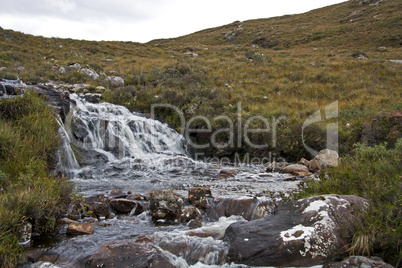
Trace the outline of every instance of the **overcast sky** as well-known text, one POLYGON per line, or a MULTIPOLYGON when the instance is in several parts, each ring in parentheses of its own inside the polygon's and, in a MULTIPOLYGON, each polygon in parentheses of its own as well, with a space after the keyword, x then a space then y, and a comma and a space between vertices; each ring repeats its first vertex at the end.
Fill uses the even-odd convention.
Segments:
POLYGON ((0 27, 47 37, 56 37, 93 40, 109 40, 147 42, 154 39, 176 37, 204 29, 228 24, 237 20, 241 21, 251 19, 266 18, 288 14, 302 13, 317 8, 342 2, 346 0, 221 0, 186 1, 182 0, 71 0, 0 0, 0 27))

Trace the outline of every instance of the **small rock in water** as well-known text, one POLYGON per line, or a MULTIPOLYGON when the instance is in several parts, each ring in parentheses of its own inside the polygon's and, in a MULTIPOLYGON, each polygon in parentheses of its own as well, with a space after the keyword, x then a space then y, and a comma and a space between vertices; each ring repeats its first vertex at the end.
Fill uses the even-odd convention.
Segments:
POLYGON ((94 226, 90 223, 85 223, 73 222, 69 224, 67 231, 67 235, 81 235, 92 234, 94 231, 94 226))
POLYGON ((134 215, 138 215, 144 211, 144 207, 141 202, 136 201, 132 200, 124 199, 114 199, 110 201, 110 206, 117 211, 121 213, 128 213, 132 212, 133 214, 134 215), (135 211, 132 210, 135 209, 135 211))
POLYGON ((191 188, 188 192, 188 199, 193 206, 200 208, 206 208, 210 207, 207 197, 212 197, 210 187, 193 187, 195 188, 191 188))

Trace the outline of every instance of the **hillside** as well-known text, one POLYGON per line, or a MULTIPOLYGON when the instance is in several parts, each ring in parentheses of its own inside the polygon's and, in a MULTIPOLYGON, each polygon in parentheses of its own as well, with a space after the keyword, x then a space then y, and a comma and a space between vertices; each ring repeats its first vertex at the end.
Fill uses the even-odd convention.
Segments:
POLYGON ((236 21, 231 24, 202 31, 182 37, 166 40, 157 40, 150 42, 154 43, 173 45, 177 43, 184 44, 222 45, 227 44, 254 44, 264 48, 285 49, 297 47, 363 47, 381 46, 400 47, 401 43, 402 26, 401 17, 402 3, 397 1, 377 0, 353 0, 335 5, 314 10, 303 14, 289 15, 274 18, 251 20, 242 22, 236 21))
MULTIPOLYGON (((94 42, 64 39, 38 37, 7 30, 0 30, 0 77, 7 78, 19 77, 29 83, 43 83, 51 80, 69 84, 86 83, 91 86, 84 90, 102 93, 105 101, 124 105, 133 110, 148 113, 153 103, 167 103, 177 106, 184 114, 187 121, 194 116, 201 115, 211 119, 223 114, 234 121, 234 129, 245 126, 247 119, 257 115, 271 120, 283 118, 276 132, 276 144, 272 142, 269 148, 263 150, 251 148, 243 143, 225 150, 208 149, 203 151, 210 155, 232 155, 236 153, 264 156, 272 151, 292 161, 309 156, 303 146, 301 131, 302 125, 309 115, 338 100, 339 105, 339 136, 341 153, 348 153, 355 142, 362 140, 374 144, 386 141, 393 145, 401 131, 397 112, 401 110, 401 64, 392 60, 402 60, 401 39, 401 2, 397 0, 371 1, 347 1, 303 14, 239 22, 173 39, 155 40, 146 44, 127 42, 94 42), (106 76, 118 76, 124 79, 124 86, 113 86, 106 76), (89 68, 100 75, 94 79, 82 72, 82 68, 89 68), (241 122, 235 121, 238 117, 238 103, 241 103, 241 122)), ((326 126, 324 122, 306 129, 304 140, 310 146, 317 149, 325 147, 326 126)), ((158 113, 179 130, 184 129, 177 115, 171 111, 163 110, 158 113)), ((250 134, 250 139, 255 145, 274 138, 273 133, 250 134)), ((222 120, 211 120, 212 130, 227 128, 230 124, 222 120)), ((211 139, 210 135, 192 135, 193 141, 202 144, 211 139)), ((229 141, 228 131, 222 132, 214 138, 223 145, 229 141)), ((206 128, 205 121, 192 121, 191 128, 206 128)), ((264 121, 253 120, 249 127, 264 127, 264 121)), ((233 140, 239 140, 236 132, 233 140)))

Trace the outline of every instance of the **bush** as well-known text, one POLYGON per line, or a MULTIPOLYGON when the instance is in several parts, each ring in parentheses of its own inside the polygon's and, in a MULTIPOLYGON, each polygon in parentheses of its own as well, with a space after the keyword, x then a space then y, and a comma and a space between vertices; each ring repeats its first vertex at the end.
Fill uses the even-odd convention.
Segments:
POLYGON ((2 267, 13 267, 22 260, 24 251, 18 243, 18 231, 21 224, 27 221, 33 224, 34 231, 40 234, 50 231, 54 226, 56 218, 59 217, 66 204, 70 201, 70 195, 72 187, 65 178, 56 177, 52 175, 56 162, 55 153, 60 143, 58 133, 58 125, 54 117, 54 113, 39 96, 32 92, 28 92, 25 96, 0 101, 0 239, 0 262, 2 267))

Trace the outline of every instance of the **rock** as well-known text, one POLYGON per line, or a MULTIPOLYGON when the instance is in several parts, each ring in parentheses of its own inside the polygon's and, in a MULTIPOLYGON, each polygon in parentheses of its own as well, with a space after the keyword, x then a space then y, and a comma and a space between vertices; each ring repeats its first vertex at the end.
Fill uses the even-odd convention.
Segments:
POLYGON ((361 256, 351 256, 341 262, 334 263, 336 262, 329 263, 324 265, 323 268, 353 268, 357 267, 364 268, 393 268, 393 266, 384 262, 381 258, 377 257, 367 258, 369 257, 361 256))
POLYGON ((131 240, 124 240, 122 241, 118 241, 110 242, 104 245, 90 257, 86 263, 86 267, 90 268, 107 267, 127 267, 146 268, 150 267, 157 268, 174 268, 175 266, 171 263, 167 257, 163 255, 161 251, 155 247, 149 244, 137 243, 131 240))
POLYGON ((322 168, 321 167, 318 161, 319 160, 314 159, 310 161, 309 162, 309 166, 308 164, 309 171, 314 172, 318 171, 322 168))
POLYGON ((303 158, 298 162, 298 164, 303 165, 307 167, 309 166, 309 161, 307 159, 303 158))
MULTIPOLYGON (((309 173, 309 169, 306 166, 298 164, 294 164, 285 167, 280 170, 280 173, 287 173, 292 174, 298 176, 297 173, 309 173)), ((311 173, 310 174, 311 176, 311 173)))
POLYGON ((85 68, 81 68, 79 72, 86 75, 93 80, 97 80, 99 78, 99 74, 94 71, 93 69, 84 67, 85 68))
POLYGON ((159 220, 175 221, 178 220, 182 212, 182 207, 184 203, 184 198, 176 193, 172 190, 155 190, 150 192, 150 207, 151 211, 152 219, 155 222, 159 220))
POLYGON ((40 84, 39 86, 35 88, 38 93, 43 96, 44 96, 45 99, 49 104, 57 109, 60 116, 63 122, 64 122, 66 118, 70 111, 70 98, 68 92, 65 92, 56 88, 56 86, 52 84, 40 84))
POLYGON ((111 86, 114 87, 123 87, 125 84, 124 79, 120 77, 116 76, 109 76, 105 79, 108 81, 109 81, 111 86))
POLYGON ((179 218, 179 222, 184 223, 186 223, 194 219, 199 219, 201 218, 201 214, 199 210, 195 207, 193 206, 189 206, 182 209, 182 213, 179 218))
POLYGON ((193 219, 189 221, 187 225, 192 229, 194 229, 202 227, 202 222, 198 219, 193 219))
POLYGON ((206 208, 210 207, 207 196, 208 197, 212 197, 210 187, 194 187, 196 188, 191 188, 188 192, 188 199, 190 203, 194 206, 198 208, 206 208))
POLYGON ((95 104, 100 102, 100 99, 102 95, 98 93, 87 93, 85 94, 84 95, 84 99, 89 102, 91 103, 95 103, 95 104))
POLYGON ((245 220, 253 220, 263 218, 272 214, 276 206, 275 202, 268 201, 262 201, 257 199, 251 198, 242 198, 238 199, 230 198, 225 198, 221 199, 210 200, 211 207, 205 210, 207 217, 211 220, 217 220, 221 217, 229 217, 234 215, 238 216, 242 216, 245 220))
POLYGON ((337 152, 332 150, 326 149, 322 150, 321 150, 317 156, 315 156, 314 160, 317 160, 319 165, 321 169, 324 169, 328 167, 334 167, 338 165, 339 156, 337 152))
POLYGON ((29 222, 26 221, 21 224, 21 225, 18 232, 19 242, 20 245, 24 245, 30 242, 32 234, 32 224, 29 222))
POLYGON ((95 215, 95 216, 100 217, 106 217, 110 213, 109 209, 109 205, 103 202, 93 202, 90 206, 95 215))
POLYGON ((67 230, 67 235, 81 235, 92 234, 94 231, 94 227, 91 223, 87 223, 73 222, 74 223, 70 223, 67 230))
POLYGON ((109 213, 106 217, 106 219, 111 219, 115 218, 116 215, 113 213, 109 213))
POLYGON ((236 170, 222 169, 219 174, 220 176, 220 178, 224 178, 233 177, 237 175, 240 172, 236 170))
POLYGON ((136 201, 132 200, 124 199, 114 199, 110 201, 110 206, 117 211, 121 213, 132 213, 132 215, 137 215, 141 214, 144 210, 144 207, 141 202, 136 201))
POLYGON ((355 196, 322 195, 286 203, 279 206, 271 216, 256 221, 234 223, 226 229, 224 240, 230 245, 226 261, 255 266, 311 266, 321 264, 339 255, 345 254, 345 250, 363 214, 368 209, 368 204, 365 199, 355 196))
POLYGON ((67 67, 69 68, 78 70, 81 69, 81 65, 78 63, 73 63, 75 64, 71 64, 67 67))

